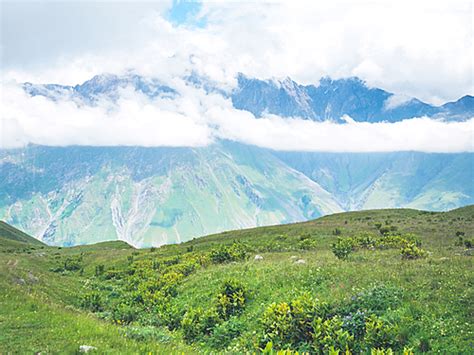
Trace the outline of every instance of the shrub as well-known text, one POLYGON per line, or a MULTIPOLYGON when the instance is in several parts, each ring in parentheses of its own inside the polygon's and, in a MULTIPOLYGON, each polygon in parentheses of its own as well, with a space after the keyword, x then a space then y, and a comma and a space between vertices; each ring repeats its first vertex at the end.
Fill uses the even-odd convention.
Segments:
POLYGON ((98 276, 102 275, 105 271, 105 266, 102 264, 98 265, 96 265, 95 270, 95 275, 98 276))
POLYGON ((124 303, 120 303, 114 307, 112 311, 112 317, 113 321, 119 324, 129 324, 137 319, 139 314, 140 314, 140 310, 128 304, 124 303))
POLYGON ((420 248, 415 245, 417 244, 411 243, 407 243, 406 245, 401 248, 401 254, 403 259, 414 259, 423 258, 427 256, 427 252, 420 248))
POLYGON ((366 312, 359 310, 354 311, 356 312, 352 312, 344 316, 342 320, 343 322, 342 327, 346 330, 352 335, 353 335, 355 339, 362 339, 365 334, 365 326, 366 312))
POLYGON ((77 271, 81 269, 82 267, 82 257, 75 258, 69 257, 64 261, 64 270, 71 271, 77 271))
POLYGON ((357 246, 364 248, 370 249, 375 248, 377 242, 377 238, 372 234, 368 233, 361 233, 354 237, 353 240, 357 246))
POLYGON ((386 226, 379 228, 379 232, 383 235, 385 235, 389 234, 392 230, 390 226, 386 226))
POLYGON ((364 338, 366 344, 371 348, 390 348, 397 345, 397 328, 394 326, 381 320, 381 319, 374 315, 371 315, 366 321, 365 337, 364 338))
POLYGON ((82 307, 89 310, 93 312, 99 312, 103 310, 103 302, 100 293, 96 292, 91 292, 84 295, 81 300, 81 307, 82 307))
POLYGON ((312 344, 315 351, 319 353, 337 353, 338 351, 345 352, 351 350, 355 338, 342 328, 343 323, 339 316, 332 317, 334 318, 324 320, 323 318, 319 317, 314 319, 313 324, 313 342, 312 344))
POLYGON ((298 244, 298 249, 307 250, 313 249, 316 248, 317 244, 316 240, 310 238, 306 238, 304 239, 299 241, 298 244))
POLYGON ((339 259, 346 260, 351 252, 354 250, 354 241, 350 238, 338 238, 338 240, 332 246, 332 250, 335 256, 339 259))
POLYGON ((316 299, 306 293, 290 302, 273 303, 265 310, 261 320, 264 328, 264 335, 262 340, 262 344, 266 344, 269 340, 279 348, 286 348, 290 347, 297 348, 305 347, 312 342, 312 334, 314 333, 313 324, 313 320, 317 317, 324 319, 327 317, 329 308, 327 304, 316 299))
POLYGON ((228 262, 245 260, 248 255, 247 251, 244 245, 240 243, 234 243, 229 247, 224 245, 210 251, 210 258, 212 262, 217 264, 220 263, 224 263, 228 262))
POLYGON ((228 347, 231 342, 235 339, 239 337, 242 332, 247 328, 244 322, 239 320, 237 317, 232 317, 227 321, 216 325, 212 331, 212 335, 210 339, 210 345, 215 348, 222 349, 228 347))
POLYGON ((235 279, 225 281, 221 293, 218 294, 217 299, 216 310, 219 316, 224 319, 228 319, 232 315, 236 314, 242 311, 245 305, 247 298, 247 291, 245 286, 235 279))
POLYGON ((183 330, 183 336, 186 341, 193 341, 204 335, 209 335, 214 327, 220 322, 220 320, 215 310, 212 308, 204 312, 201 307, 195 309, 191 309, 187 312, 185 314, 181 322, 182 332, 183 330))

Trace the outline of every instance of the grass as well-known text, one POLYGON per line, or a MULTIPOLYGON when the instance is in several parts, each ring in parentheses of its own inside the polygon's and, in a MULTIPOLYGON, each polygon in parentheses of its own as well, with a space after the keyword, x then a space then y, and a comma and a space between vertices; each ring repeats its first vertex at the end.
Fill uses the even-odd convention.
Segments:
MULTIPOLYGON (((459 235, 468 240, 474 236, 474 205, 449 212, 439 213, 403 209, 354 212, 331 215, 309 222, 228 232, 199 238, 186 243, 153 249, 134 249, 122 242, 110 242, 67 248, 48 247, 0 237, 0 353, 15 352, 76 352, 80 345, 93 345, 101 352, 207 352, 226 351, 233 352, 254 351, 264 346, 265 329, 261 318, 271 303, 289 302, 305 293, 330 304, 334 312, 342 312, 358 294, 370 294, 369 301, 373 308, 385 302, 378 315, 388 324, 396 324, 398 352, 410 347, 414 352, 473 353, 474 290, 472 252, 459 242, 459 235), (338 237, 345 238, 364 232, 379 234, 380 226, 391 226, 399 233, 415 233, 421 241, 422 248, 429 252, 428 257, 415 260, 403 260, 398 249, 372 250, 360 249, 350 254, 347 260, 337 260, 330 248, 338 237), (224 283, 229 279, 236 280, 247 288, 245 307, 233 316, 213 322, 208 330, 185 342, 181 320, 187 311, 194 309, 212 310, 224 283), (208 256, 210 251, 237 242, 243 245, 250 257, 225 263, 210 263, 208 256), (91 313, 83 307, 82 301, 91 291, 99 294, 103 303, 101 312, 91 313), (119 305, 126 301, 137 315, 130 323, 117 321, 119 305), (176 277, 176 270, 188 262, 195 268, 161 286, 168 276, 176 277), (178 327, 170 327, 166 314, 172 310, 176 313, 178 327), (374 289, 385 291, 386 298, 397 302, 382 301, 370 293, 374 289), (64 270, 68 260, 78 261, 76 270, 64 270), (139 295, 152 301, 131 301, 139 295), (97 272, 98 265, 104 265, 104 274, 97 272), (264 260, 253 260, 256 254, 262 255, 264 260), (147 291, 146 286, 153 285, 153 292, 147 291), (302 258, 306 263, 295 263, 302 258), (108 277, 111 272, 118 276, 108 277)), ((304 346, 294 343, 291 348, 304 350, 304 346)))

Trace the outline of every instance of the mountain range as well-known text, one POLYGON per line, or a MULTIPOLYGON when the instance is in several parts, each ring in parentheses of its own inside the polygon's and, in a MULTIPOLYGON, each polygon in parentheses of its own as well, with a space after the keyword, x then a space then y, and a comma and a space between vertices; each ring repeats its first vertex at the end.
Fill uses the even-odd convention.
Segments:
MULTIPOLYGON (((67 246, 119 239, 136 246, 154 246, 185 241, 198 236, 227 230, 308 220, 328 213, 373 208, 406 207, 434 210, 445 210, 474 203, 474 153, 441 154, 414 152, 366 153, 282 152, 222 140, 202 148, 88 147, 84 146, 52 147, 33 145, 18 149, 0 150, 0 218, 49 244, 67 246)), ((218 91, 231 99, 235 108, 251 112, 257 117, 267 114, 344 123, 343 115, 349 115, 353 120, 374 122, 387 121, 393 122, 423 115, 451 120, 464 120, 473 116, 473 96, 466 96, 455 102, 436 107, 412 98, 394 107, 391 103, 392 94, 380 89, 370 88, 358 78, 335 80, 324 78, 316 85, 302 86, 291 80, 259 80, 238 75, 238 86, 229 92, 218 91)), ((81 104, 94 105, 103 96, 113 100, 118 97, 120 88, 130 87, 150 97, 172 97, 179 95, 178 91, 160 81, 133 74, 122 76, 108 74, 97 76, 77 86, 24 83, 24 90, 31 95, 42 95, 54 100, 73 100, 81 104)), ((216 85, 195 76, 185 80, 208 91, 220 90, 216 85)))
MULTIPOLYGON (((248 77, 238 73, 236 87, 229 91, 224 91, 211 81, 194 74, 184 78, 188 84, 201 87, 207 91, 217 92, 231 99, 235 108, 248 111, 259 117, 265 114, 273 114, 285 117, 297 117, 318 121, 331 121, 343 123, 345 114, 358 122, 394 122, 415 117, 425 116, 450 120, 464 120, 474 116, 474 96, 466 95, 456 101, 446 103, 440 106, 435 106, 410 97, 402 97, 378 88, 371 88, 363 81, 356 77, 334 80, 328 77, 322 78, 317 85, 301 85, 289 78, 282 80, 273 79, 263 80, 248 77)), ((71 99, 81 100, 92 105, 99 97, 118 98, 118 88, 130 87, 152 98, 159 96, 170 97, 180 95, 176 90, 154 78, 148 78, 135 74, 118 75, 110 74, 101 74, 75 86, 52 84, 38 84, 26 83, 22 86, 31 96, 40 95, 55 99, 67 97, 71 99)))

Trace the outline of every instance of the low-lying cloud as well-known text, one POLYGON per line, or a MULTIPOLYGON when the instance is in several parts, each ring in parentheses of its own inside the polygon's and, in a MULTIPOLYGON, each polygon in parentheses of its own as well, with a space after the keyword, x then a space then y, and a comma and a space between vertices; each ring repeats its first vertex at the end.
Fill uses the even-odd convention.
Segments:
POLYGON ((257 118, 250 112, 235 109, 229 99, 217 94, 209 94, 201 90, 178 82, 176 88, 180 94, 175 98, 161 98, 151 99, 129 88, 121 90, 119 100, 112 102, 104 99, 94 106, 82 105, 66 99, 54 101, 41 96, 32 97, 25 93, 19 85, 3 84, 3 93, 0 105, 1 148, 16 148, 31 144, 55 146, 80 145, 95 146, 171 146, 195 147, 206 146, 222 138, 276 150, 297 151, 358 152, 416 151, 431 152, 472 152, 474 148, 474 118, 463 122, 447 122, 424 117, 408 119, 397 123, 375 123, 355 122, 347 117, 345 125, 328 122, 317 122, 295 118, 283 118, 272 114, 257 118))

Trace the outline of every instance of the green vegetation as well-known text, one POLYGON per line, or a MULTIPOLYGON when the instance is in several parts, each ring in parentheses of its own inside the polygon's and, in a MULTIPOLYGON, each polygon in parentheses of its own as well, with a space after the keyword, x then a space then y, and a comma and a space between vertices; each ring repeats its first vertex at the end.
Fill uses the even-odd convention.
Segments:
POLYGON ((195 239, 186 243, 148 249, 135 249, 122 242, 107 242, 94 245, 65 248, 49 247, 24 239, 20 241, 0 235, 0 352, 77 352, 80 345, 95 346, 98 352, 253 352, 291 354, 298 352, 329 354, 361 353, 376 354, 409 354, 425 352, 472 353, 474 302, 472 267, 472 246, 464 241, 471 241, 474 233, 474 205, 449 212, 439 213, 410 210, 382 210, 344 213, 328 216, 309 222, 228 232, 195 239))

